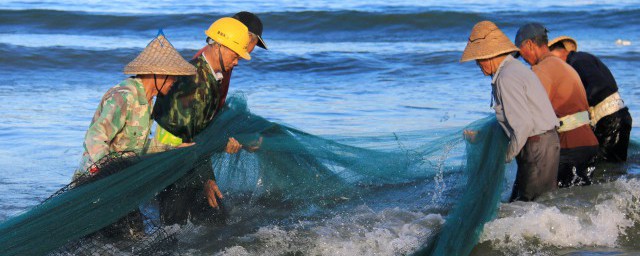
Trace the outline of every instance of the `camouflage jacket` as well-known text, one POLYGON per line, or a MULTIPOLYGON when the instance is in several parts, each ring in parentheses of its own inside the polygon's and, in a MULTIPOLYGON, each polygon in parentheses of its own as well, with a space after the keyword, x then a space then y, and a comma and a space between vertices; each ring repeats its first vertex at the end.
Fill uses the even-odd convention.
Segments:
POLYGON ((205 129, 212 120, 223 101, 223 87, 221 81, 217 80, 205 58, 202 55, 190 61, 196 68, 196 76, 179 76, 167 95, 158 96, 153 111, 153 117, 158 124, 167 131, 180 138, 185 142, 191 142, 196 135, 205 129))
POLYGON ((84 143, 83 163, 80 171, 87 171, 88 167, 106 155, 112 152, 129 151, 133 151, 141 154, 148 139, 152 122, 151 117, 151 106, 147 100, 144 88, 140 79, 134 78, 129 78, 108 90, 103 97, 95 113, 89 128, 86 133, 84 143))

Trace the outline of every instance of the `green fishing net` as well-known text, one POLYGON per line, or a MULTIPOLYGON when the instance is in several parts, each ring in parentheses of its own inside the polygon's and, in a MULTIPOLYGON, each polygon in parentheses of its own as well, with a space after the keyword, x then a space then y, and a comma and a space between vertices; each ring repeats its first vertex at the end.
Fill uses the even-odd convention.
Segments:
POLYGON ((493 120, 488 119, 474 122, 467 129, 479 131, 473 143, 467 143, 465 172, 466 177, 465 190, 462 196, 455 204, 452 210, 447 216, 446 221, 436 236, 430 240, 428 246, 418 251, 414 255, 468 255, 476 244, 482 232, 483 224, 491 220, 495 217, 505 181, 505 158, 508 144, 507 139, 500 126, 493 120))
POLYGON ((461 130, 424 134, 421 145, 413 144, 410 136, 394 136, 386 140, 370 137, 352 140, 372 147, 358 147, 319 137, 288 126, 272 122, 250 112, 244 97, 234 96, 229 99, 226 106, 206 129, 196 137, 194 146, 141 156, 124 154, 112 158, 104 169, 113 169, 107 175, 73 184, 26 212, 0 223, 0 255, 20 255, 67 254, 72 255, 171 254, 171 243, 175 241, 175 234, 165 227, 159 226, 155 232, 140 237, 124 232, 119 239, 112 241, 105 229, 117 225, 135 230, 136 211, 140 205, 152 199, 167 187, 189 177, 203 168, 213 168, 222 190, 232 194, 246 194, 254 198, 266 198, 284 203, 304 204, 308 202, 336 202, 336 198, 352 198, 372 192, 381 186, 392 184, 404 184, 423 179, 439 179, 452 173, 461 176, 453 186, 464 187, 456 198, 441 231, 421 253, 440 255, 467 255, 475 244, 485 222, 492 218, 499 202, 504 180, 504 157, 507 140, 493 117, 477 121, 466 128, 478 131, 478 135, 473 144, 464 141, 461 130), (242 145, 254 145, 261 141, 259 150, 230 155, 223 152, 229 137, 235 137, 242 145))

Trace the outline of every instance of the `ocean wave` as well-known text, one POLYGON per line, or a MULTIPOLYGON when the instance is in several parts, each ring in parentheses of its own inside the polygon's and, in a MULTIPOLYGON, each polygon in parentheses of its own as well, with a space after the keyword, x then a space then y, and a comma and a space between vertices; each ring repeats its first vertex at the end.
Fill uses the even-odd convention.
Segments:
MULTIPOLYGON (((269 51, 257 50, 252 53, 255 57, 249 64, 260 71, 301 71, 334 74, 348 74, 380 71, 400 64, 433 65, 455 62, 464 46, 464 42, 429 42, 411 43, 407 42, 335 43, 318 43, 299 41, 274 41, 269 51)), ((120 69, 139 54, 153 36, 145 39, 137 38, 66 35, 6 35, 0 35, 0 62, 9 70, 29 70, 46 68, 57 69, 83 69, 101 71, 120 69)), ((198 40, 171 40, 173 44, 186 59, 190 59, 204 44, 198 40)))
POLYGON ((43 48, 30 48, 4 44, 0 44, 0 62, 4 67, 4 71, 11 72, 23 72, 35 71, 40 72, 48 70, 63 70, 67 71, 72 70, 89 70, 93 72, 107 71, 108 72, 121 71, 126 63, 130 62, 135 56, 133 52, 129 50, 123 49, 108 51, 101 51, 82 49, 63 48, 59 47, 43 48))
MULTIPOLYGON (((0 34, 0 44, 4 44, 23 47, 34 48, 51 48, 56 47, 74 49, 107 50, 126 49, 143 49, 154 38, 155 34, 150 33, 145 37, 104 36, 63 34, 0 34)), ((183 49, 190 50, 199 49, 205 44, 201 41, 191 40, 173 40, 170 35, 166 35, 176 49, 183 49)))
MULTIPOLYGON (((290 34, 300 34, 306 37, 330 39, 335 38, 342 40, 359 32, 358 39, 396 40, 393 35, 404 34, 406 38, 417 38, 407 31, 422 33, 432 31, 448 31, 453 33, 452 29, 458 29, 465 33, 479 20, 497 20, 499 25, 518 28, 526 20, 541 21, 552 21, 559 26, 577 26, 581 25, 606 28, 631 26, 640 22, 640 9, 634 8, 603 10, 588 10, 506 11, 493 13, 467 12, 456 10, 436 10, 420 8, 408 10, 388 10, 383 12, 342 10, 334 11, 285 11, 257 13, 265 25, 265 35, 284 37, 290 34)), ((185 35, 196 33, 200 34, 213 20, 230 14, 221 12, 160 14, 133 14, 95 13, 72 11, 40 10, 0 10, 0 33, 14 33, 18 31, 31 31, 35 33, 59 33, 59 31, 74 31, 79 34, 104 35, 138 34, 142 31, 154 31, 160 28, 166 28, 184 31, 185 35)))
POLYGON ((488 242, 494 248, 510 254, 524 254, 534 251, 548 251, 552 248, 605 247, 614 247, 623 246, 626 236, 638 237, 637 230, 632 230, 635 226, 640 224, 640 216, 637 201, 640 196, 640 180, 634 179, 619 180, 609 184, 597 185, 586 187, 577 187, 561 190, 550 199, 537 203, 514 203, 501 206, 500 215, 497 219, 486 224, 480 242, 488 242))
MULTIPOLYGON (((329 52, 338 53, 347 53, 366 54, 383 52, 389 54, 397 54, 411 52, 433 52, 458 51, 464 48, 466 42, 462 41, 401 42, 360 42, 356 41, 348 42, 317 42, 301 41, 271 40, 269 52, 273 52, 291 55, 304 55, 329 52)), ((32 48, 42 48, 57 47, 75 49, 108 50, 125 49, 143 49, 155 35, 154 33, 147 33, 146 37, 139 35, 135 37, 119 36, 106 36, 62 34, 6 34, 0 33, 0 44, 32 48)), ((177 50, 198 50, 206 44, 201 40, 189 40, 182 38, 175 39, 170 33, 164 33, 177 50)))
POLYGON ((314 221, 304 221, 288 226, 282 226, 272 225, 259 228, 256 232, 234 242, 234 246, 227 247, 215 255, 281 255, 292 254, 325 255, 406 255, 416 250, 424 241, 425 237, 431 236, 444 221, 443 217, 438 214, 427 214, 394 208, 375 212, 365 206, 356 208, 352 214, 341 214, 333 218, 314 221))
POLYGON ((517 0, 505 2, 498 0, 465 0, 461 1, 409 0, 392 1, 382 0, 358 1, 326 0, 307 2, 292 1, 284 0, 253 2, 255 1, 241 1, 229 2, 219 1, 191 3, 177 0, 147 1, 130 1, 125 0, 101 1, 63 0, 59 1, 47 0, 42 1, 24 0, 5 0, 1 9, 16 10, 67 10, 97 13, 156 14, 203 13, 219 12, 219 10, 260 10, 264 12, 281 11, 346 10, 356 10, 377 11, 423 9, 436 10, 459 10, 470 12, 516 11, 537 9, 541 10, 556 9, 582 10, 605 9, 626 9, 637 5, 637 1, 631 0, 625 0, 598 2, 586 0, 560 2, 551 0, 542 0, 534 2, 523 0, 517 0))
MULTIPOLYGON (((428 66, 438 69, 443 64, 457 63, 466 42, 462 40, 438 40, 410 42, 406 41, 398 42, 377 41, 373 42, 322 42, 283 40, 271 40, 269 51, 258 49, 251 54, 255 57, 248 65, 260 71, 297 71, 336 74, 351 74, 372 72, 391 71, 399 69, 414 70, 416 66, 428 66)), ((8 69, 32 69, 47 68, 66 69, 85 68, 95 70, 110 70, 119 69, 134 58, 156 34, 152 33, 135 36, 108 36, 53 34, 0 34, 0 62, 8 69)), ((621 58, 631 61, 638 61, 639 45, 617 46, 614 41, 606 39, 579 39, 581 48, 608 60, 621 58)), ((185 58, 189 59, 205 44, 200 40, 181 37, 176 37, 170 32, 165 33, 172 43, 185 58)))

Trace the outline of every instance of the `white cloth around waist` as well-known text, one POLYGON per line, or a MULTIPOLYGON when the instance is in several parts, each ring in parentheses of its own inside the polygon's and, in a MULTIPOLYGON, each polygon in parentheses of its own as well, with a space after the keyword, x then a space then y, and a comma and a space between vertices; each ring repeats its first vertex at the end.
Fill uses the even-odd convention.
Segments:
POLYGON ((621 98, 619 93, 615 92, 606 98, 595 106, 589 108, 589 112, 591 119, 591 126, 595 126, 599 120, 606 116, 610 115, 620 110, 625 107, 624 101, 621 98))
POLYGON ((559 118, 560 126, 557 130, 559 132, 566 132, 587 124, 590 124, 589 115, 588 111, 582 111, 576 113, 559 118))

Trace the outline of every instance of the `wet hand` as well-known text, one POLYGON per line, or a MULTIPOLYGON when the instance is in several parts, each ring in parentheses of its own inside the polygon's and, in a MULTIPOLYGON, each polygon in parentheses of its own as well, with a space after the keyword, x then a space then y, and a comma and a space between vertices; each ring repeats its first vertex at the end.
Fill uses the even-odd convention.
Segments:
POLYGON ((475 143, 476 141, 476 137, 478 133, 477 131, 469 130, 464 130, 463 133, 464 138, 471 143, 475 143))
POLYGON ((237 140, 232 137, 231 138, 230 137, 226 146, 225 151, 226 152, 230 154, 234 154, 238 152, 242 147, 242 146, 237 140))
POLYGON ((253 153, 253 152, 257 151, 260 147, 263 141, 263 137, 260 137, 256 143, 250 146, 245 146, 245 149, 248 151, 253 153))
POLYGON ((215 181, 213 180, 207 180, 204 185, 204 191, 210 206, 217 209, 219 208, 218 199, 222 199, 224 198, 217 185, 215 181))
POLYGON ((182 143, 175 148, 180 148, 187 147, 191 146, 195 144, 195 142, 190 142, 192 143, 182 143))

